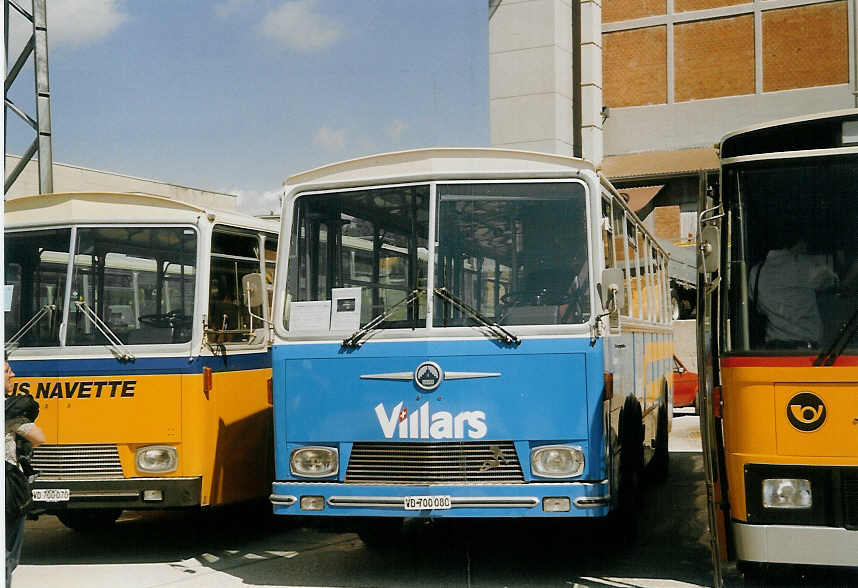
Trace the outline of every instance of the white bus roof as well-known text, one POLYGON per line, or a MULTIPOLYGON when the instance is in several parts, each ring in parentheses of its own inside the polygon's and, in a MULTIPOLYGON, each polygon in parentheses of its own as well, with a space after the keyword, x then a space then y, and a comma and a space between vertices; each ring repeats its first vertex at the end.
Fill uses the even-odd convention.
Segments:
POLYGON ((841 116, 858 115, 858 108, 854 108, 798 116, 770 121, 758 124, 732 131, 723 136, 719 145, 729 138, 749 132, 775 127, 792 124, 841 116))
POLYGON ((481 148, 429 148, 372 155, 331 164, 292 175, 284 183, 287 193, 298 184, 313 189, 332 189, 340 187, 435 180, 476 179, 513 179, 519 177, 564 177, 577 170, 584 169, 594 171, 594 166, 585 160, 554 154, 503 149, 481 148))
POLYGON ((212 223, 223 223, 250 228, 279 231, 279 223, 230 211, 202 208, 192 204, 154 195, 131 193, 81 192, 33 195, 16 198, 5 202, 5 227, 12 228, 90 223, 132 224, 137 223, 195 223, 197 218, 204 216, 212 223))

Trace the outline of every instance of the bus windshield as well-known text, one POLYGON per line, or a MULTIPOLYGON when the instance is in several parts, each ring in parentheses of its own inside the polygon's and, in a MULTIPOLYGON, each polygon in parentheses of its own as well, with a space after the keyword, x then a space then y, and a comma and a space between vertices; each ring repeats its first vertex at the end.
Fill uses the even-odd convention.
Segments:
POLYGON ((110 342, 102 330, 104 326, 124 344, 159 344, 190 341, 195 292, 197 239, 194 229, 177 227, 111 227, 77 228, 69 303, 66 290, 71 228, 6 232, 5 240, 7 284, 12 286, 12 309, 6 313, 5 328, 10 337, 22 330, 18 345, 24 347, 106 345, 110 342), (65 342, 60 339, 65 306, 69 308, 65 342), (31 326, 26 323, 46 309, 31 326))
MULTIPOLYGON (((726 290, 725 350, 736 352, 815 353, 830 345, 858 308, 858 207, 854 204, 858 190, 858 159, 854 155, 823 160, 819 158, 743 164, 725 169, 723 188, 727 217, 728 274, 729 286, 726 290)), ((854 335, 847 347, 855 348, 858 343, 854 335)))
POLYGON ((584 323, 591 314, 585 186, 579 182, 528 182, 438 183, 435 234, 434 288, 444 288, 446 297, 428 295, 429 185, 396 186, 299 196, 296 200, 289 258, 285 326, 294 333, 352 330, 385 316, 378 329, 426 327, 427 300, 433 299, 433 327, 458 327, 482 324, 473 311, 484 320, 509 325, 544 325, 584 323), (351 324, 339 320, 350 312, 354 315, 351 324))
MULTIPOLYGON (((542 325, 584 322, 589 316, 590 306, 585 187, 577 182, 529 182, 525 183, 488 183, 439 185, 438 251, 435 282, 487 317, 505 325, 542 325)), ((474 319, 446 301, 435 298, 434 326, 457 326, 473 324, 474 319)))
POLYGON ((402 304, 413 290, 426 288, 428 248, 429 185, 390 187, 303 196, 297 199, 291 241, 287 290, 289 300, 284 319, 291 331, 338 329, 330 321, 331 299, 335 289, 350 288, 359 289, 360 294, 349 298, 346 314, 354 313, 355 321, 344 328, 352 330, 378 316, 392 310, 380 328, 424 327, 426 314, 426 296, 416 297, 410 303, 402 304))
POLYGON ((4 239, 5 255, 5 281, 7 289, 11 287, 12 295, 10 310, 5 313, 5 330, 7 341, 20 334, 17 344, 22 347, 59 346, 59 327, 62 321, 71 229, 65 228, 16 232, 6 232, 4 239))

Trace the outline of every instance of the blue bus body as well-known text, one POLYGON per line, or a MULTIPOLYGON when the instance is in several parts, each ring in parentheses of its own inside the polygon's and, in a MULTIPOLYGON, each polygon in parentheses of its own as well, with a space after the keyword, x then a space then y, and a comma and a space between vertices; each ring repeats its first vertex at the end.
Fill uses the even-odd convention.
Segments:
MULTIPOLYGON (((666 455, 671 402, 672 336, 669 320, 666 258, 656 244, 643 244, 644 229, 630 239, 653 256, 652 270, 630 270, 626 245, 620 257, 612 243, 630 230, 624 226, 602 236, 603 226, 600 203, 608 202, 607 217, 614 218, 610 202, 622 199, 592 171, 583 175, 573 168, 567 175, 587 180, 586 246, 588 250, 591 306, 577 324, 519 324, 505 327, 521 338, 516 344, 505 341, 490 327, 461 324, 437 328, 431 313, 436 297, 428 294, 426 328, 375 330, 357 346, 346 345, 348 332, 297 333, 278 323, 272 357, 275 458, 275 479, 271 499, 275 514, 312 516, 465 518, 480 517, 604 517, 617 507, 623 466, 635 476, 660 450, 666 455), (602 308, 601 275, 606 265, 624 267, 626 305, 612 313, 602 308), (534 471, 536 454, 563 461, 570 447, 582 457, 583 465, 573 473, 559 476, 534 471), (320 475, 294 469, 294 455, 305 448, 333 458, 320 475)), ((276 285, 275 317, 288 315, 289 299, 313 278, 294 278, 285 265, 313 257, 295 243, 292 206, 303 191, 345 190, 355 186, 410 182, 433 179, 374 170, 371 178, 349 178, 360 165, 349 162, 298 180, 285 196, 276 285)), ((616 203, 620 220, 641 225, 624 203, 616 203)), ((430 286, 440 284, 441 261, 428 267, 430 286)), ((420 258, 443 258, 443 239, 420 258)), ((520 311, 537 317, 545 313, 535 302, 520 311)), ((516 154, 512 160, 543 157, 536 154, 516 154)), ((432 219, 428 233, 438 234, 432 219)), ((328 256, 338 252, 323 244, 328 256)))

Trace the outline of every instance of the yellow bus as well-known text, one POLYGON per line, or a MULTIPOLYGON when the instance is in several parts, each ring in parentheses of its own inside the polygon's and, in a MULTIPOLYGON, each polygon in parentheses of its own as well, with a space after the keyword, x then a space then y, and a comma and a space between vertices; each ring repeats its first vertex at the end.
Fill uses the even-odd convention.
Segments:
POLYGON ((272 476, 272 422, 269 390, 271 371, 269 303, 277 250, 277 223, 231 212, 212 210, 155 196, 135 194, 81 193, 28 196, 5 203, 5 310, 6 354, 17 375, 16 392, 32 394, 40 404, 39 424, 48 442, 34 450, 33 463, 39 473, 33 489, 35 504, 76 531, 111 525, 124 510, 205 507, 268 497, 272 476))
POLYGON ((735 559, 743 572, 761 574, 774 564, 854 566, 858 563, 858 297, 858 109, 769 123, 727 135, 720 143, 721 171, 720 194, 700 203, 698 351, 702 413, 701 422, 710 506, 716 586, 721 584, 721 563, 735 559))

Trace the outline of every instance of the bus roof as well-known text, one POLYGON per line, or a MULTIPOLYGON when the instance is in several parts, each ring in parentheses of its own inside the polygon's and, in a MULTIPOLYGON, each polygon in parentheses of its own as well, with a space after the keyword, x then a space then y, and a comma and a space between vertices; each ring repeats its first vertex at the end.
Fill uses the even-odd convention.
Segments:
POLYGON ((836 117, 858 116, 858 108, 852 108, 813 114, 797 116, 760 123, 755 125, 732 131, 723 136, 719 144, 720 145, 730 138, 747 133, 783 126, 799 123, 836 117))
POLYGON ((467 179, 513 179, 519 177, 537 177, 554 178, 567 176, 572 172, 583 169, 594 171, 594 166, 585 160, 559 155, 527 151, 487 148, 426 148, 367 156, 331 164, 292 175, 284 183, 288 194, 290 187, 302 185, 318 189, 417 181, 467 179))
POLYGON ((204 216, 211 222, 221 222, 251 228, 260 228, 278 232, 279 226, 277 222, 235 212, 200 207, 192 204, 154 195, 135 193, 82 192, 32 195, 14 198, 5 203, 4 224, 9 227, 47 226, 61 224, 100 223, 138 223, 143 222, 194 223, 198 217, 204 216))

